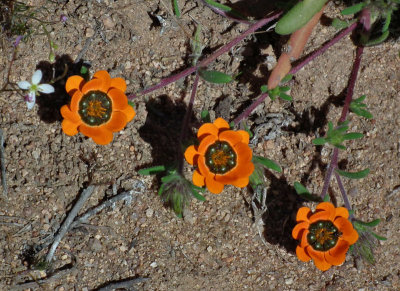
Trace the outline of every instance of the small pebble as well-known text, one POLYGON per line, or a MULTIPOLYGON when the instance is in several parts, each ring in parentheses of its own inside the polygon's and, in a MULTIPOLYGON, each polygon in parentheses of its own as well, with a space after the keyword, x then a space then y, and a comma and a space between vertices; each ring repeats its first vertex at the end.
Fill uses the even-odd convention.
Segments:
POLYGON ((153 216, 154 212, 155 211, 151 208, 148 208, 146 211, 146 215, 149 219, 150 218, 153 216))
POLYGON ((153 268, 156 268, 158 266, 156 262, 154 262, 149 265, 153 268))
POLYGON ((288 285, 294 284, 293 283, 293 278, 289 278, 285 280, 285 284, 288 285))

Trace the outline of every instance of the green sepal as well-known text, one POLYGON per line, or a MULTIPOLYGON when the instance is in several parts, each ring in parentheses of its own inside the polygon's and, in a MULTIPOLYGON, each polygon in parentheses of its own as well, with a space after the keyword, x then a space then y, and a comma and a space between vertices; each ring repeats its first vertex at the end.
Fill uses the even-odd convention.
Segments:
POLYGON ((148 168, 140 169, 138 172, 138 174, 143 175, 153 175, 158 173, 161 172, 165 171, 166 169, 164 165, 159 165, 161 166, 155 166, 148 168))
POLYGON ((368 168, 361 171, 355 172, 347 172, 339 169, 335 169, 336 172, 340 175, 344 177, 346 177, 352 179, 360 179, 365 177, 370 173, 370 169, 368 168))

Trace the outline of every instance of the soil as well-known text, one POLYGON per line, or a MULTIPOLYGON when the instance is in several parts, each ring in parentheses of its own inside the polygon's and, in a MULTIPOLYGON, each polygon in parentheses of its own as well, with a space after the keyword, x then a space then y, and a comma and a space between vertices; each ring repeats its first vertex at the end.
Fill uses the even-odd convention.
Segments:
MULTIPOLYGON (((29 286, 33 290, 95 290, 110 283, 138 277, 149 279, 133 286, 137 290, 400 290, 400 190, 400 133, 396 126, 400 126, 400 43, 395 37, 381 45, 365 49, 354 96, 367 95, 366 102, 375 119, 367 120, 350 114, 350 131, 364 132, 365 138, 347 143, 348 148, 340 154, 340 168, 355 172, 370 167, 371 173, 363 180, 344 180, 356 217, 366 222, 380 217, 383 221, 374 229, 388 240, 376 243, 374 250, 376 262, 373 266, 349 253, 343 265, 321 273, 313 264, 299 261, 294 252, 296 243, 291 237, 297 209, 302 206, 315 207, 314 203, 306 203, 295 194, 293 183, 300 180, 313 193, 320 193, 332 149, 312 146, 311 140, 326 131, 328 120, 336 122, 340 115, 356 47, 349 36, 298 72, 291 83, 293 102, 265 100, 247 120, 252 130, 260 129, 253 148, 254 154, 274 160, 283 168, 283 173, 267 172, 268 185, 267 212, 264 216, 264 244, 254 223, 250 189, 227 186, 220 196, 205 192, 206 202, 192 201, 183 218, 177 218, 171 209, 165 206, 157 194, 159 180, 152 176, 140 176, 136 171, 147 166, 172 163, 181 147, 177 142, 183 117, 190 94, 193 75, 146 96, 134 99, 137 115, 107 146, 98 146, 81 134, 71 137, 62 133, 58 108, 67 98, 60 93, 51 99, 40 96, 34 110, 28 111, 22 97, 14 92, 1 92, 1 127, 5 138, 4 151, 8 195, 0 197, 0 290, 25 290, 20 284, 53 276, 51 280, 29 286), (92 208, 116 193, 132 191, 132 201, 120 201, 90 218, 88 222, 69 232, 59 245, 54 259, 53 272, 30 270, 36 258, 46 255, 48 248, 42 248, 57 230, 89 180, 98 186, 80 213, 92 208), (274 123, 275 138, 266 140, 262 137, 269 133, 260 125, 270 121, 270 113, 279 113, 274 123)), ((62 63, 69 62, 72 75, 78 56, 90 64, 90 73, 105 69, 114 77, 123 77, 128 81, 127 93, 136 93, 189 66, 191 55, 189 37, 201 23, 205 55, 210 53, 245 30, 247 25, 237 24, 214 13, 199 1, 178 1, 183 15, 177 22, 171 13, 171 1, 88 0, 48 1, 40 0, 27 3, 48 8, 48 21, 58 20, 61 14, 68 16, 67 22, 47 25, 53 40, 58 45, 56 69, 62 72, 62 63)), ((268 73, 285 41, 272 33, 258 32, 239 44, 209 67, 231 74, 242 73, 238 80, 224 86, 200 82, 194 106, 193 133, 199 124, 201 109, 210 110, 212 120, 219 116, 232 120, 259 95, 259 87, 266 83, 268 73)), ((45 72, 44 81, 51 80, 52 65, 47 63, 49 51, 46 36, 38 35, 20 44, 10 75, 10 81, 29 80, 37 67, 45 72)), ((314 51, 338 32, 326 23, 342 8, 331 2, 307 45, 304 55, 314 51)), ((3 34, 0 68, 4 80, 12 53, 12 42, 3 34)), ((266 13, 259 1, 231 1, 250 15, 266 13)), ((344 205, 334 180, 329 191, 339 205, 344 205)), ((193 168, 186 164, 185 173, 190 179, 193 168)))

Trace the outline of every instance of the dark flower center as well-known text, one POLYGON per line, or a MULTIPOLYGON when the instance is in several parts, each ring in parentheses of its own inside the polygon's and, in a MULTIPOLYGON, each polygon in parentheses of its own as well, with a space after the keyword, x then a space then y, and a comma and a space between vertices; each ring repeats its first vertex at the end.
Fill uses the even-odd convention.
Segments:
POLYGON ((209 146, 205 154, 206 164, 209 169, 212 173, 219 174, 223 174, 229 171, 236 166, 236 162, 237 158, 236 154, 232 147, 226 142, 217 141, 213 144, 209 146))
POLYGON ((309 226, 309 233, 307 236, 307 241, 315 250, 320 251, 326 251, 334 247, 337 243, 340 233, 331 221, 317 221, 309 226))
POLYGON ((105 123, 110 119, 112 110, 112 102, 110 98, 104 93, 100 91, 90 91, 82 97, 79 103, 79 114, 83 121, 87 124, 91 126, 98 126, 105 123))

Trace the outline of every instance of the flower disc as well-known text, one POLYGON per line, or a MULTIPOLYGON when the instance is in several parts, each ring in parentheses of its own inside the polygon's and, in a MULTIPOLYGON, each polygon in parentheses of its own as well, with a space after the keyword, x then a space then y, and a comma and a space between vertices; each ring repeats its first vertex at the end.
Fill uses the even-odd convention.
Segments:
POLYGON ((208 147, 205 156, 206 164, 210 171, 215 174, 224 174, 226 173, 236 166, 237 160, 237 156, 233 148, 226 142, 218 141, 208 147))
POLYGON ((111 118, 112 108, 112 100, 108 97, 106 93, 99 91, 90 91, 82 97, 79 103, 79 110, 78 112, 84 123, 90 126, 98 126, 107 122, 111 118))
POLYGON ((337 244, 340 233, 333 223, 327 220, 322 220, 314 223, 309 226, 309 232, 307 236, 307 240, 314 250, 321 251, 327 251, 332 248, 337 244))

